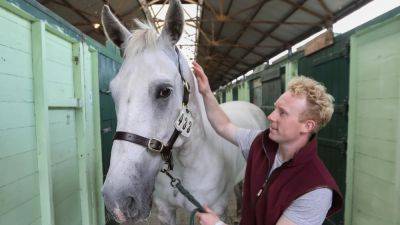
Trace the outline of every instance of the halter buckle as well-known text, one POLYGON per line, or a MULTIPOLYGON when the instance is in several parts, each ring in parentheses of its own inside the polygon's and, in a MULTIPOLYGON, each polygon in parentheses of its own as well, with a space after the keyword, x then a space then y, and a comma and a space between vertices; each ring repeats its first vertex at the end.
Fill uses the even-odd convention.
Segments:
POLYGON ((190 87, 189 83, 185 80, 184 79, 183 84, 185 89, 189 92, 190 92, 190 87))
POLYGON ((148 149, 155 152, 160 153, 162 152, 165 146, 164 145, 160 140, 154 138, 150 138, 152 139, 149 139, 147 146, 148 149))

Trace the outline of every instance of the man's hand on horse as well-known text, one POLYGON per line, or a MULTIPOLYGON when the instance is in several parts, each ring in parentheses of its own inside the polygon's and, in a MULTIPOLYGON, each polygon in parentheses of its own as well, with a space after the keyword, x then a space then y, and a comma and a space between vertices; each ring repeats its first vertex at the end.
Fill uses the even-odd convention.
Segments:
POLYGON ((202 213, 198 212, 197 211, 196 216, 198 220, 201 225, 214 225, 218 222, 220 221, 220 220, 217 214, 205 205, 204 208, 206 212, 207 213, 202 213))
POLYGON ((193 61, 193 71, 196 77, 198 82, 199 92, 203 95, 210 93, 212 93, 211 90, 208 79, 202 67, 195 61, 193 61))

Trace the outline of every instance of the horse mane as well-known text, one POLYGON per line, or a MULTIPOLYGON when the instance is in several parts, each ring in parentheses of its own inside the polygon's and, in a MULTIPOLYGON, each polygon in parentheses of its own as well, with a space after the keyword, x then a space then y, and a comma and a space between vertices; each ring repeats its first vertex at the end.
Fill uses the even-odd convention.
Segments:
POLYGON ((132 34, 125 44, 125 46, 124 57, 133 56, 134 56, 145 50, 150 48, 153 49, 159 47, 160 44, 164 43, 163 39, 159 38, 159 35, 157 31, 152 25, 150 22, 143 22, 137 19, 135 19, 135 23, 137 27, 137 29, 132 30, 131 33, 132 34))

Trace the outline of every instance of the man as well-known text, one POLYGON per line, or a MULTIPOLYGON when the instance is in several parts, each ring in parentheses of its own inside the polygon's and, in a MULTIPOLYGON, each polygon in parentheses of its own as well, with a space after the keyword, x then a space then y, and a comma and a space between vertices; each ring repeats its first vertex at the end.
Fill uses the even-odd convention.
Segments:
MULTIPOLYGON (((326 216, 330 216, 342 207, 342 197, 335 181, 317 155, 317 148, 316 133, 331 120, 333 112, 333 97, 326 92, 326 88, 314 80, 302 76, 292 79, 288 86, 288 90, 277 99, 274 110, 268 117, 270 124, 269 129, 262 131, 239 128, 233 124, 219 106, 210 88, 207 77, 200 65, 194 62, 193 69, 198 82, 199 91, 203 97, 208 119, 217 133, 240 148, 247 159, 247 165, 243 190, 243 201, 241 225, 312 225, 322 224, 326 216)), ((201 225, 220 225, 224 224, 212 210, 206 207, 207 213, 197 213, 197 217, 201 225)))

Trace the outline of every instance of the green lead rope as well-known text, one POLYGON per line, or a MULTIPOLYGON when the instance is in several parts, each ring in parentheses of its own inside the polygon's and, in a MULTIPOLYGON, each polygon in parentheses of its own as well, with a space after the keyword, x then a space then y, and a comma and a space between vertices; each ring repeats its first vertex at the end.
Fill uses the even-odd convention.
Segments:
POLYGON ((194 219, 196 212, 204 213, 206 212, 204 208, 202 206, 188 190, 184 188, 180 180, 174 177, 165 169, 161 170, 161 172, 165 173, 171 180, 171 186, 178 189, 178 191, 188 199, 193 205, 197 207, 198 208, 194 209, 191 213, 190 220, 190 225, 194 225, 194 219))
POLYGON ((197 207, 198 208, 194 209, 191 213, 190 220, 190 225, 194 225, 195 221, 195 216, 196 212, 200 212, 203 213, 207 212, 205 210, 201 205, 194 197, 194 196, 190 194, 190 192, 186 190, 183 186, 180 181, 176 184, 176 187, 182 195, 184 195, 191 203, 197 207))

